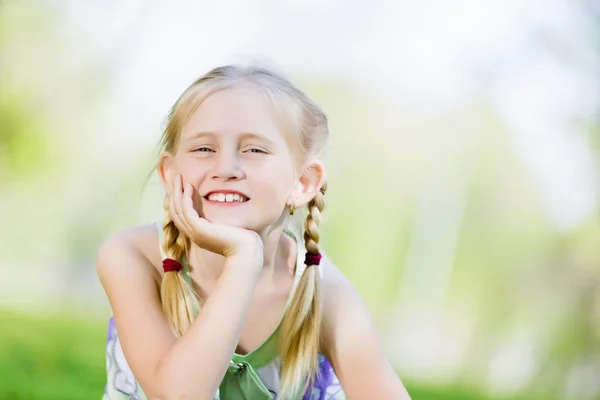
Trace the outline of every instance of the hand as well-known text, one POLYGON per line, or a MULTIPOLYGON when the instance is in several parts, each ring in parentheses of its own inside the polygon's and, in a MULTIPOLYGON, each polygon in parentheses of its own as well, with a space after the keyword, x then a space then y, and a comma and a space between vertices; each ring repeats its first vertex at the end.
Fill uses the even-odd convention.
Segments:
POLYGON ((254 263, 258 264, 258 268, 262 268, 263 260, 263 244, 259 235, 254 231, 222 224, 211 222, 200 216, 193 205, 193 195, 196 189, 189 183, 184 186, 182 177, 179 173, 175 179, 169 194, 169 200, 170 204, 169 211, 171 218, 179 230, 185 234, 189 239, 197 245, 212 252, 228 257, 241 254, 253 258, 254 263))

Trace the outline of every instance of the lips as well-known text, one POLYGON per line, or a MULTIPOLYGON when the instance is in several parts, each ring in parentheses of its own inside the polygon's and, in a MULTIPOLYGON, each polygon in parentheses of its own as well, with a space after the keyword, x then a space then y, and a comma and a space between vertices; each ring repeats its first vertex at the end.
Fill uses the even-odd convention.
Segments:
POLYGON ((212 202, 225 203, 243 203, 248 201, 249 197, 243 193, 238 191, 228 190, 216 190, 208 193, 203 197, 207 200, 212 202))

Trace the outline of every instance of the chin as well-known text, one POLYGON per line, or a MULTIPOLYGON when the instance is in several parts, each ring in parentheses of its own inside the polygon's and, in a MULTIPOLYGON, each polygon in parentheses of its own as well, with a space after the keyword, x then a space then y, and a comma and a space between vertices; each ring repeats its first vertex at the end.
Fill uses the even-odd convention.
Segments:
POLYGON ((247 221, 243 221, 238 217, 220 215, 222 216, 212 216, 208 215, 203 217, 210 222, 230 226, 238 227, 240 228, 254 230, 251 223, 250 225, 247 221))
POLYGON ((259 234, 269 228, 275 221, 270 224, 263 222, 243 220, 238 217, 230 216, 204 216, 210 222, 231 226, 253 231, 259 233, 259 234))

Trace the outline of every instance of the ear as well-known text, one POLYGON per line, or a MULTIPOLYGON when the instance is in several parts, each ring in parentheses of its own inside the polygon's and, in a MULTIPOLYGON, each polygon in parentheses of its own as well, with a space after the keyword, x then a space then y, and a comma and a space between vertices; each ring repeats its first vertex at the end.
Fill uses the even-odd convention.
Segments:
POLYGON ((169 193, 173 184, 175 177, 177 173, 177 166, 175 162, 175 157, 171 153, 167 152, 163 152, 159 157, 157 167, 157 171, 165 192, 169 193))
POLYGON ((288 199, 288 204, 293 204, 297 209, 309 203, 313 199, 324 183, 326 178, 326 173, 324 165, 320 160, 314 160, 306 166, 299 177, 295 187, 288 199))

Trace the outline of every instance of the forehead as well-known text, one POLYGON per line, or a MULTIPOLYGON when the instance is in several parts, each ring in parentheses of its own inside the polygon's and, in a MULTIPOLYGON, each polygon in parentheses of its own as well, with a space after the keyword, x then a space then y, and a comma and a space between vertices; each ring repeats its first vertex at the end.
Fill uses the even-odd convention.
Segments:
POLYGON ((249 86, 236 87, 224 89, 210 95, 201 103, 184 126, 181 133, 181 139, 184 141, 198 132, 214 132, 219 134, 234 135, 252 132, 265 136, 274 141, 282 141, 283 137, 278 125, 274 108, 259 89, 248 85, 249 86))

